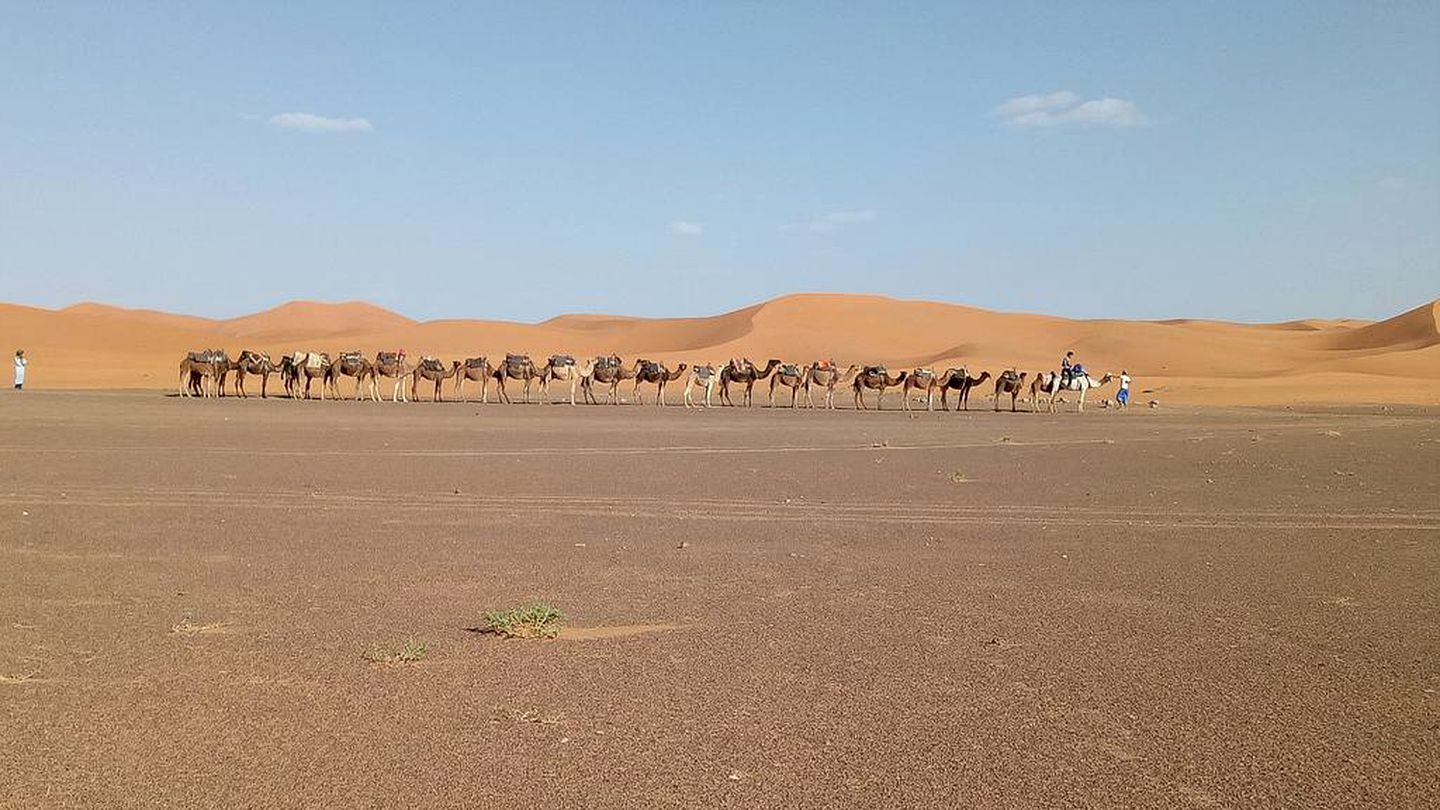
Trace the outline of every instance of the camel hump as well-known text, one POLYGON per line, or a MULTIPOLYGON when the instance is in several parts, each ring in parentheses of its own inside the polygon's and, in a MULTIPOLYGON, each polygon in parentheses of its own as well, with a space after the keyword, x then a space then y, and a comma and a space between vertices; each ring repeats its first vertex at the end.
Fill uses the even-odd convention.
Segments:
POLYGON ((484 357, 478 357, 474 358, 468 358, 465 362, 465 366, 468 368, 477 368, 484 367, 487 363, 487 359, 484 357))

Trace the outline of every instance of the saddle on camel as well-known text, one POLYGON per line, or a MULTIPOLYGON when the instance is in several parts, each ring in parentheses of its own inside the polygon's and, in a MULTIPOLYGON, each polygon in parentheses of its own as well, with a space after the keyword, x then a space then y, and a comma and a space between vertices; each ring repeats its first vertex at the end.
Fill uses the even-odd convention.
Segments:
POLYGON ((220 363, 229 364, 228 354, 223 350, 208 349, 197 352, 193 351, 187 353, 187 359, 192 362, 209 364, 220 363))

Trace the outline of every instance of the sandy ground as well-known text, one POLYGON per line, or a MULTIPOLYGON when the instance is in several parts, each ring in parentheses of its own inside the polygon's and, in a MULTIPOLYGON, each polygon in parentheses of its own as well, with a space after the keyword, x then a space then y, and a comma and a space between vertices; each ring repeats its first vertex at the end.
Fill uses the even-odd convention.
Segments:
POLYGON ((31 392, 0 395, 0 806, 960 807, 1426 807, 1440 799, 1440 426, 1433 409, 1141 410, 1048 416, 604 408, 202 401, 133 394, 31 392), (577 631, 556 641, 505 641, 468 632, 484 611, 539 600, 560 608, 577 631), (366 651, 424 639, 429 654, 414 664, 372 664, 366 651))

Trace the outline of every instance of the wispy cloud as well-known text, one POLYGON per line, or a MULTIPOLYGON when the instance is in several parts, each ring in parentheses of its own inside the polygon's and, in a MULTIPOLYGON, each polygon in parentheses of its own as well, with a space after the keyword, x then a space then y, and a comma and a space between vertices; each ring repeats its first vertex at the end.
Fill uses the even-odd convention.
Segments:
POLYGON ((844 226, 874 222, 877 218, 877 213, 873 210, 845 210, 829 212, 814 218, 801 226, 793 223, 781 225, 779 230, 783 232, 793 232, 801 230, 807 230, 817 233, 827 233, 835 231, 844 226))
POLYGON ((1387 176, 1381 178, 1377 184, 1382 188, 1388 190, 1399 190, 1409 188, 1413 183, 1407 178, 1396 176, 1387 176))
POLYGON ((301 112, 280 113, 271 117, 268 122, 272 126, 283 129, 314 133, 370 132, 375 128, 366 118, 360 117, 344 118, 323 116, 301 112))
POLYGON ((1053 127, 1064 126, 1109 127, 1133 127, 1148 123, 1148 118, 1133 101, 1110 97, 1083 101, 1080 96, 1070 91, 1063 90, 1045 94, 1033 94, 1012 98, 995 107, 991 114, 1003 125, 1015 127, 1053 127))
POLYGON ((683 236, 694 237, 702 236, 705 232, 705 227, 702 223, 678 220, 670 223, 670 230, 675 234, 683 236))

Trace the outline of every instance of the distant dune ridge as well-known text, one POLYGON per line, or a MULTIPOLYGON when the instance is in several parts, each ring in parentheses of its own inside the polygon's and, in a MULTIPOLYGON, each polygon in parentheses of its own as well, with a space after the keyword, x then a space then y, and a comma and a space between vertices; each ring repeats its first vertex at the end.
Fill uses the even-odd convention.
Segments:
POLYGON ((291 302, 253 315, 221 320, 84 303, 58 310, 0 304, 0 347, 25 348, 31 360, 27 385, 37 388, 174 388, 178 359, 188 350, 212 347, 266 351, 275 356, 297 350, 329 351, 406 349, 413 358, 425 353, 450 359, 524 351, 539 359, 557 351, 582 356, 608 353, 676 362, 721 362, 733 356, 805 362, 828 356, 841 364, 879 362, 894 368, 967 366, 973 374, 1012 367, 1031 372, 1053 369, 1069 348, 1095 373, 1127 371, 1136 379, 1137 399, 1200 404, 1260 404, 1346 402, 1440 404, 1440 299, 1380 322, 1311 320, 1259 325, 1193 320, 1150 321, 1086 320, 997 312, 951 304, 844 294, 796 294, 711 317, 660 319, 599 315, 564 315, 536 324, 473 320, 416 321, 368 303, 291 302))

